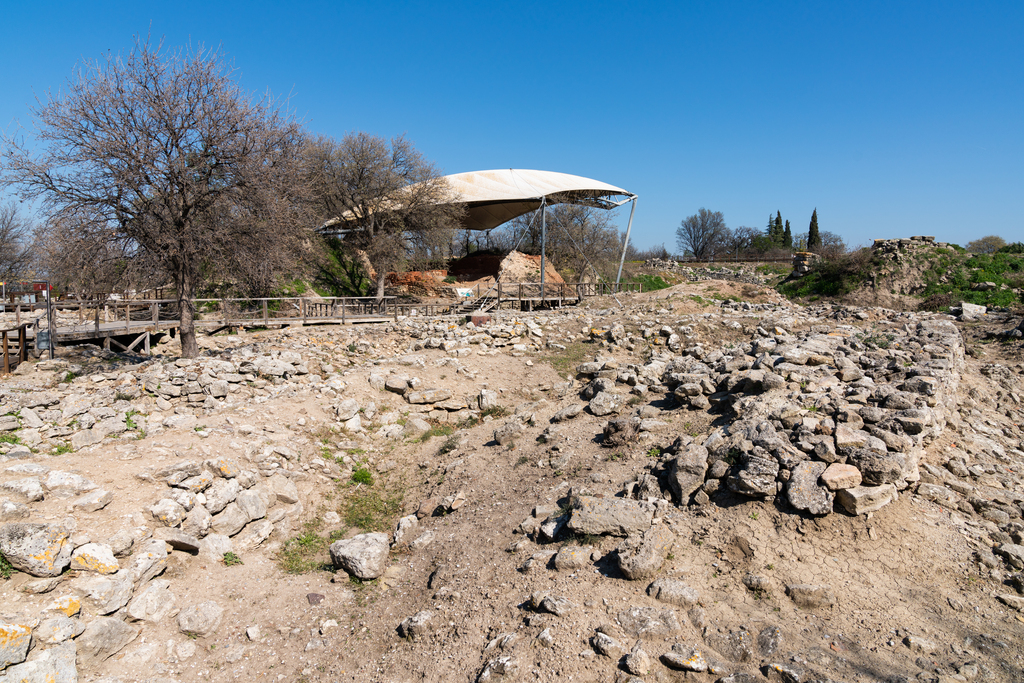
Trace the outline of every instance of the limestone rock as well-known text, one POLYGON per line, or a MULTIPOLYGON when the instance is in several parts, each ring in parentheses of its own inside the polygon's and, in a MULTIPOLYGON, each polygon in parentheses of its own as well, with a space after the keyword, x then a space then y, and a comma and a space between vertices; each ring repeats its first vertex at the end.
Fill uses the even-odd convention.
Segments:
POLYGON ((4 490, 17 497, 24 502, 30 503, 40 501, 44 499, 44 491, 39 477, 27 477, 19 479, 13 480, 0 483, 0 490, 4 490))
POLYGON ((213 482, 205 492, 206 500, 205 507, 209 513, 215 515, 219 513, 223 510, 231 503, 235 501, 241 490, 241 486, 237 478, 225 479, 221 478, 213 482))
POLYGON ((133 575, 129 569, 122 569, 115 575, 89 575, 74 579, 69 584, 71 590, 82 596, 83 601, 91 612, 101 615, 105 615, 115 612, 125 606, 130 600, 134 587, 133 575))
MULTIPOLYGON (((58 644, 78 636, 84 631, 85 625, 77 618, 63 615, 43 620, 33 633, 33 637, 39 641, 48 644, 58 644)), ((0 655, 0 662, 2 662, 2 655, 0 655)))
POLYGON ((71 570, 92 571, 102 574, 114 574, 121 568, 110 547, 102 544, 90 543, 79 547, 72 553, 70 565, 71 570))
POLYGON ((127 610, 128 616, 131 620, 156 623, 162 620, 170 611, 173 607, 176 599, 174 594, 170 590, 170 581, 163 579, 154 579, 129 603, 127 610))
POLYGON ((15 664, 25 661, 32 639, 32 628, 24 625, 0 622, 0 671, 11 664, 15 664))
POLYGON ((590 401, 588 405, 591 412, 596 416, 604 416, 618 411, 624 403, 624 398, 622 395, 606 391, 602 391, 595 395, 590 401))
POLYGON ((398 630, 401 637, 414 640, 427 634, 432 630, 432 621, 434 613, 430 611, 424 610, 403 620, 399 626, 398 630))
POLYGON ((107 506, 113 499, 112 493, 104 490, 95 490, 73 501, 72 505, 75 509, 87 512, 95 512, 107 506))
POLYGON ((628 580, 639 580, 651 577, 660 569, 675 539, 674 534, 663 525, 658 525, 652 527, 641 536, 630 536, 618 549, 618 561, 619 569, 628 580))
POLYGON ((44 650, 36 649, 30 659, 22 663, 11 666, 0 674, 0 683, 72 683, 78 680, 76 661, 76 645, 73 640, 44 650))
POLYGON ((421 391, 416 391, 408 392, 405 396, 407 400, 410 404, 432 404, 447 400, 452 397, 452 393, 445 389, 434 388, 421 391))
POLYGON ((65 528, 55 525, 20 523, 9 523, 0 527, 0 551, 16 569, 38 577, 59 576, 70 563, 72 548, 69 540, 69 533, 65 528))
POLYGON ((233 536, 242 530, 249 520, 248 516, 236 503, 232 502, 224 508, 221 513, 213 516, 212 523, 212 528, 214 532, 230 537, 233 536))
POLYGON ((761 455, 755 452, 743 453, 743 467, 736 475, 728 478, 727 483, 729 489, 737 493, 753 497, 764 497, 773 496, 776 492, 776 480, 779 470, 778 462, 769 455, 761 455))
POLYGON ((280 474, 275 474, 267 480, 267 484, 272 493, 276 496, 278 502, 289 504, 293 504, 299 502, 299 497, 297 488, 292 480, 280 474))
POLYGON ((139 635, 139 630, 114 617, 98 617, 87 625, 81 636, 75 640, 78 650, 79 661, 88 664, 96 665, 117 653, 134 640, 139 635))
POLYGON ((571 544, 563 546, 555 556, 554 561, 555 568, 559 571, 571 571, 585 566, 591 562, 590 557, 594 549, 592 546, 580 546, 571 544))
POLYGON ((164 498, 149 508, 151 515, 156 519, 165 525, 170 527, 177 526, 184 520, 186 513, 185 508, 170 498, 164 498))
POLYGON ((859 470, 852 465, 836 463, 832 463, 825 469, 820 478, 822 483, 831 491, 854 488, 861 485, 862 480, 862 476, 859 470))
POLYGON ((896 487, 892 484, 885 484, 881 486, 860 486, 839 491, 836 495, 837 502, 849 513, 853 515, 858 515, 876 511, 892 502, 896 495, 896 487))
POLYGON ((646 593, 660 601, 687 608, 699 603, 699 593, 694 589, 681 580, 669 578, 658 578, 648 588, 646 593))
POLYGON ((574 403, 556 412, 550 419, 550 422, 556 423, 575 418, 583 412, 584 407, 582 403, 574 403))
POLYGON ((669 486, 680 504, 685 504, 689 501, 689 497, 703 484, 708 467, 708 450, 701 445, 693 444, 686 447, 672 462, 668 480, 669 486))
POLYGON ((799 584, 794 584, 786 586, 786 592, 793 602, 801 607, 807 608, 830 607, 835 605, 836 600, 834 595, 830 589, 826 586, 821 585, 799 584))
POLYGON ((692 647, 680 644, 675 644, 670 651, 662 656, 662 661, 669 667, 685 671, 704 672, 708 670, 708 665, 702 651, 696 647, 692 647))
POLYGON ((184 609, 178 614, 177 623, 180 631, 187 635, 194 635, 198 637, 205 637, 215 633, 220 624, 224 610, 220 605, 213 601, 205 601, 184 609))
POLYGON ((832 512, 834 495, 828 488, 818 483, 819 478, 826 469, 825 463, 812 461, 800 462, 793 470, 786 489, 789 502, 796 509, 805 510, 814 515, 825 515, 832 512))
POLYGON ((332 560, 337 567, 362 580, 371 580, 377 578, 383 574, 387 568, 387 563, 390 546, 388 536, 382 533, 359 534, 351 539, 335 541, 329 548, 332 560))
POLYGON ((642 533, 650 527, 652 515, 648 512, 636 501, 618 498, 597 498, 583 495, 578 500, 567 523, 569 530, 581 534, 625 536, 642 533))

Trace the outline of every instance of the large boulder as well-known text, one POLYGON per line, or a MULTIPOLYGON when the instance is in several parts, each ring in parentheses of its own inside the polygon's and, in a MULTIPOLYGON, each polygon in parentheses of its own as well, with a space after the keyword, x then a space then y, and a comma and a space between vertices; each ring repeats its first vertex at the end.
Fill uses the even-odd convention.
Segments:
POLYGON ((734 476, 728 478, 727 485, 731 491, 753 497, 766 497, 773 496, 777 491, 776 481, 779 470, 779 464, 774 458, 760 447, 756 447, 754 451, 743 455, 743 468, 734 476))
POLYGON ((87 625, 82 635, 76 639, 79 661, 88 664, 97 664, 114 655, 134 640, 138 635, 140 631, 115 617, 98 617, 87 625))
POLYGON ((618 547, 618 564, 621 572, 628 580, 639 580, 649 578, 656 574, 661 567, 675 539, 674 535, 665 525, 658 525, 651 528, 641 536, 630 536, 618 547))
POLYGON ((10 523, 0 527, 0 551, 14 568, 37 577, 59 576, 70 563, 72 551, 68 530, 61 526, 55 525, 24 523, 10 523))
POLYGON ((708 450, 701 445, 691 444, 679 453, 672 462, 669 473, 668 484, 680 504, 685 504, 689 501, 689 497, 704 483, 704 479, 708 466, 708 450))
POLYGON ((348 540, 339 540, 331 544, 329 549, 332 560, 336 566, 359 579, 364 580, 376 579, 384 573, 387 568, 390 547, 388 535, 381 533, 360 534, 348 540))
POLYGON ((825 515, 831 513, 833 509, 834 494, 828 487, 820 483, 819 479, 826 469, 826 464, 822 462, 806 461, 800 463, 793 468, 790 479, 787 485, 787 496, 790 503, 794 508, 806 511, 814 515, 825 515))
POLYGON ((836 500, 842 508, 852 515, 859 515, 877 511, 894 500, 897 493, 894 484, 884 484, 880 486, 860 486, 839 491, 836 496, 836 500))
POLYGON ((583 496, 578 499, 567 524, 568 529, 579 534, 625 536, 642 533, 651 527, 652 514, 646 510, 636 501, 619 498, 600 498, 583 496))
POLYGON ((32 640, 32 627, 25 625, 0 622, 0 671, 12 664, 16 664, 25 660, 32 640))

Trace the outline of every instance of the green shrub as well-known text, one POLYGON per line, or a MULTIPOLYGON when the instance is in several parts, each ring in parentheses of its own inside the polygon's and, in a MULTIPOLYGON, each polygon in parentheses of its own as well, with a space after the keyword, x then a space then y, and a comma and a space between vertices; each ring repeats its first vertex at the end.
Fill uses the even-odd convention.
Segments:
POLYGON ((355 483, 364 484, 368 486, 373 485, 373 480, 372 473, 366 467, 357 467, 352 474, 352 481, 355 483))

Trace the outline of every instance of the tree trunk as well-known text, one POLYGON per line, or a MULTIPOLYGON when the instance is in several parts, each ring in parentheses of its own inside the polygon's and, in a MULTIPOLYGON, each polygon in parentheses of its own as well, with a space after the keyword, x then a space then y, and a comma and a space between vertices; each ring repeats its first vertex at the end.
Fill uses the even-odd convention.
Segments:
POLYGON ((385 292, 386 271, 382 266, 378 272, 376 282, 376 297, 378 301, 383 299, 385 292))
POLYGON ((199 355, 198 343, 194 325, 195 313, 195 305, 193 299, 196 284, 187 280, 191 278, 184 277, 182 282, 176 282, 180 315, 179 337, 181 346, 181 357, 186 358, 193 358, 199 355))

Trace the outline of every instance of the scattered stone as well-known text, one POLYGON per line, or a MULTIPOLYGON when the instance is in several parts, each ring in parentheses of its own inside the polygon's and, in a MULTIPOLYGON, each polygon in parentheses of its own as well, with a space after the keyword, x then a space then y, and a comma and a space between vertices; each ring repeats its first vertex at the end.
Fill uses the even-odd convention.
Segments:
POLYGON ((630 580, 639 580, 648 578, 656 574, 662 565, 675 540, 674 534, 663 525, 657 525, 652 527, 641 536, 634 535, 627 538, 618 548, 618 566, 623 575, 630 580))
POLYGON ((389 537, 382 533, 368 533, 358 535, 350 539, 336 541, 330 545, 330 555, 335 566, 362 580, 370 580, 375 579, 382 575, 387 568, 387 562, 390 549, 389 537))
POLYGON ((214 601, 206 601, 184 609, 178 614, 177 620, 178 628, 183 634, 204 637, 215 633, 220 624, 224 609, 214 601))
POLYGON ((678 579, 666 578, 659 578, 650 585, 647 590, 648 595, 660 601, 687 608, 699 603, 699 593, 684 582, 678 579))
POLYGON ((155 623, 160 622, 173 608, 176 597, 170 590, 170 581, 163 579, 155 579, 130 602, 127 609, 128 616, 131 620, 155 623))
POLYGON ((834 594, 827 586, 803 584, 795 584, 786 586, 786 592, 793 602, 800 607, 811 609, 822 607, 830 607, 836 604, 836 600, 834 594))
POLYGON ((402 621, 398 628, 399 635, 404 638, 414 640, 427 634, 432 630, 432 626, 433 612, 425 610, 417 613, 409 617, 402 621))

